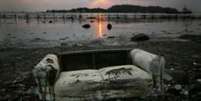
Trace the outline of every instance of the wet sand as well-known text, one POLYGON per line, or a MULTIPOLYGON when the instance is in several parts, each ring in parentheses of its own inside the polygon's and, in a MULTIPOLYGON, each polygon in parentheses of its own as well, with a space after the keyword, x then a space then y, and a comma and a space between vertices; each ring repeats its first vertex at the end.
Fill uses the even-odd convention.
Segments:
POLYGON ((137 44, 130 45, 124 46, 112 46, 114 47, 108 46, 93 47, 81 46, 66 47, 44 48, 40 48, 22 49, 12 48, 0 49, 0 100, 7 101, 7 100, 12 101, 35 101, 37 100, 34 94, 34 88, 35 84, 31 72, 33 68, 46 54, 51 53, 55 53, 67 51, 77 50, 81 50, 103 48, 138 48, 143 49, 150 52, 164 56, 167 62, 166 65, 167 71, 175 78, 171 82, 167 82, 171 85, 168 88, 167 94, 169 94, 172 96, 164 100, 171 101, 175 101, 179 99, 186 99, 190 101, 198 101, 201 94, 201 81, 200 83, 201 76, 200 71, 201 73, 201 45, 199 42, 189 41, 147 41, 145 42, 141 42, 137 44), (170 89, 177 85, 177 84, 182 86, 182 89, 188 91, 189 93, 188 95, 184 96, 174 89, 170 89))

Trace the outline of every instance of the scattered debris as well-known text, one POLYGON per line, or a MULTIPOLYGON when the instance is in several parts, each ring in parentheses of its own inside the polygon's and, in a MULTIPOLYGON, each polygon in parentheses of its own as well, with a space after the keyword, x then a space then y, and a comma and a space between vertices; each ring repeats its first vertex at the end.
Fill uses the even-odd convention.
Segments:
POLYGON ((89 29, 91 27, 90 24, 84 24, 82 27, 86 29, 89 29))

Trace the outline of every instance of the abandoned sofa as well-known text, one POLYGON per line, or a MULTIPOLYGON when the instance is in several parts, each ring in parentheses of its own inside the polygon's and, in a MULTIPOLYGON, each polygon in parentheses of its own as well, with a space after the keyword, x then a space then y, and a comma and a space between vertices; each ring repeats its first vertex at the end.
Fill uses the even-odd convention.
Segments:
POLYGON ((163 92, 163 72, 165 64, 165 61, 163 57, 154 54, 138 49, 132 49, 134 50, 126 49, 112 49, 108 50, 93 50, 83 51, 69 52, 55 55, 53 54, 49 54, 37 64, 33 70, 33 75, 34 75, 37 86, 38 95, 40 100, 51 101, 92 101, 113 99, 120 98, 130 98, 142 96, 146 96, 152 93, 153 89, 162 92, 163 92))

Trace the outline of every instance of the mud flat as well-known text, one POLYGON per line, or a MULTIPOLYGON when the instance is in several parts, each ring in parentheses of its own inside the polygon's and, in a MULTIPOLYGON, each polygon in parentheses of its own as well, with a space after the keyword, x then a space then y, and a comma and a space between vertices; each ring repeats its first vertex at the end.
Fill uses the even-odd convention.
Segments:
MULTIPOLYGON (((64 47, 44 48, 32 48, 28 49, 16 48, 8 48, 0 49, 0 100, 7 101, 19 101, 17 100, 26 101, 37 101, 34 88, 35 84, 31 73, 32 69, 46 54, 51 53, 63 52, 64 51, 81 50, 103 48, 139 48, 158 54, 163 55, 167 61, 166 65, 167 71, 175 78, 170 82, 166 82, 169 84, 166 88, 166 94, 169 96, 164 96, 164 101, 177 101, 181 99, 192 101, 200 101, 201 91, 201 46, 200 42, 188 40, 190 41, 151 41, 141 42, 136 44, 120 46, 100 46, 96 47, 82 46, 64 47)), ((151 99, 153 98, 148 98, 151 99)))

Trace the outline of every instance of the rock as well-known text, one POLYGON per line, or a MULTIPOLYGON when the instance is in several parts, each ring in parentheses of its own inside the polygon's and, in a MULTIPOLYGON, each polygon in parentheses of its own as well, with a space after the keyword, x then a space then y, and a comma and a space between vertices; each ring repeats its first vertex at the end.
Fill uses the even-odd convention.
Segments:
POLYGON ((181 91, 181 95, 182 94, 186 96, 189 95, 189 91, 188 91, 184 89, 181 91))
POLYGON ((200 68, 201 66, 201 64, 199 63, 193 62, 193 64, 196 68, 200 68))
POLYGON ((63 42, 59 44, 61 45, 59 46, 68 46, 69 44, 65 42, 63 42))
POLYGON ((163 76, 164 80, 169 81, 173 80, 173 77, 170 75, 166 73, 164 73, 164 78, 163 76))
POLYGON ((173 87, 177 90, 181 90, 182 88, 183 87, 179 84, 177 84, 173 87))
POLYGON ((46 42, 49 41, 41 38, 40 38, 35 38, 29 41, 34 42, 46 42))
POLYGON ((4 88, 0 90, 1 93, 6 91, 6 89, 4 88))
POLYGON ((25 90, 25 94, 37 94, 37 89, 35 88, 31 88, 33 87, 29 88, 26 92, 25 90))
POLYGON ((63 38, 58 39, 61 40, 66 40, 70 38, 67 36, 63 38))
POLYGON ((112 28, 112 24, 108 24, 107 26, 108 30, 111 30, 112 28))
POLYGON ((115 38, 115 36, 109 36, 106 38, 111 39, 115 38))
POLYGON ((142 34, 138 34, 132 37, 131 40, 132 41, 138 42, 141 41, 146 41, 150 39, 149 36, 146 35, 141 33, 142 34))
POLYGON ((89 29, 91 27, 90 24, 84 24, 82 27, 86 29, 89 29))
POLYGON ((172 71, 176 70, 174 68, 170 68, 171 72, 172 71))
POLYGON ((18 60, 22 60, 24 58, 19 56, 15 58, 18 60))
POLYGON ((82 47, 84 45, 80 43, 76 43, 72 46, 77 47, 82 47))
POLYGON ((43 34, 47 34, 47 32, 43 32, 43 34))
POLYGON ((201 83, 201 79, 197 79, 197 82, 201 83))
POLYGON ((23 82, 24 78, 25 77, 20 76, 18 77, 14 80, 13 79, 12 84, 20 83, 23 82))

